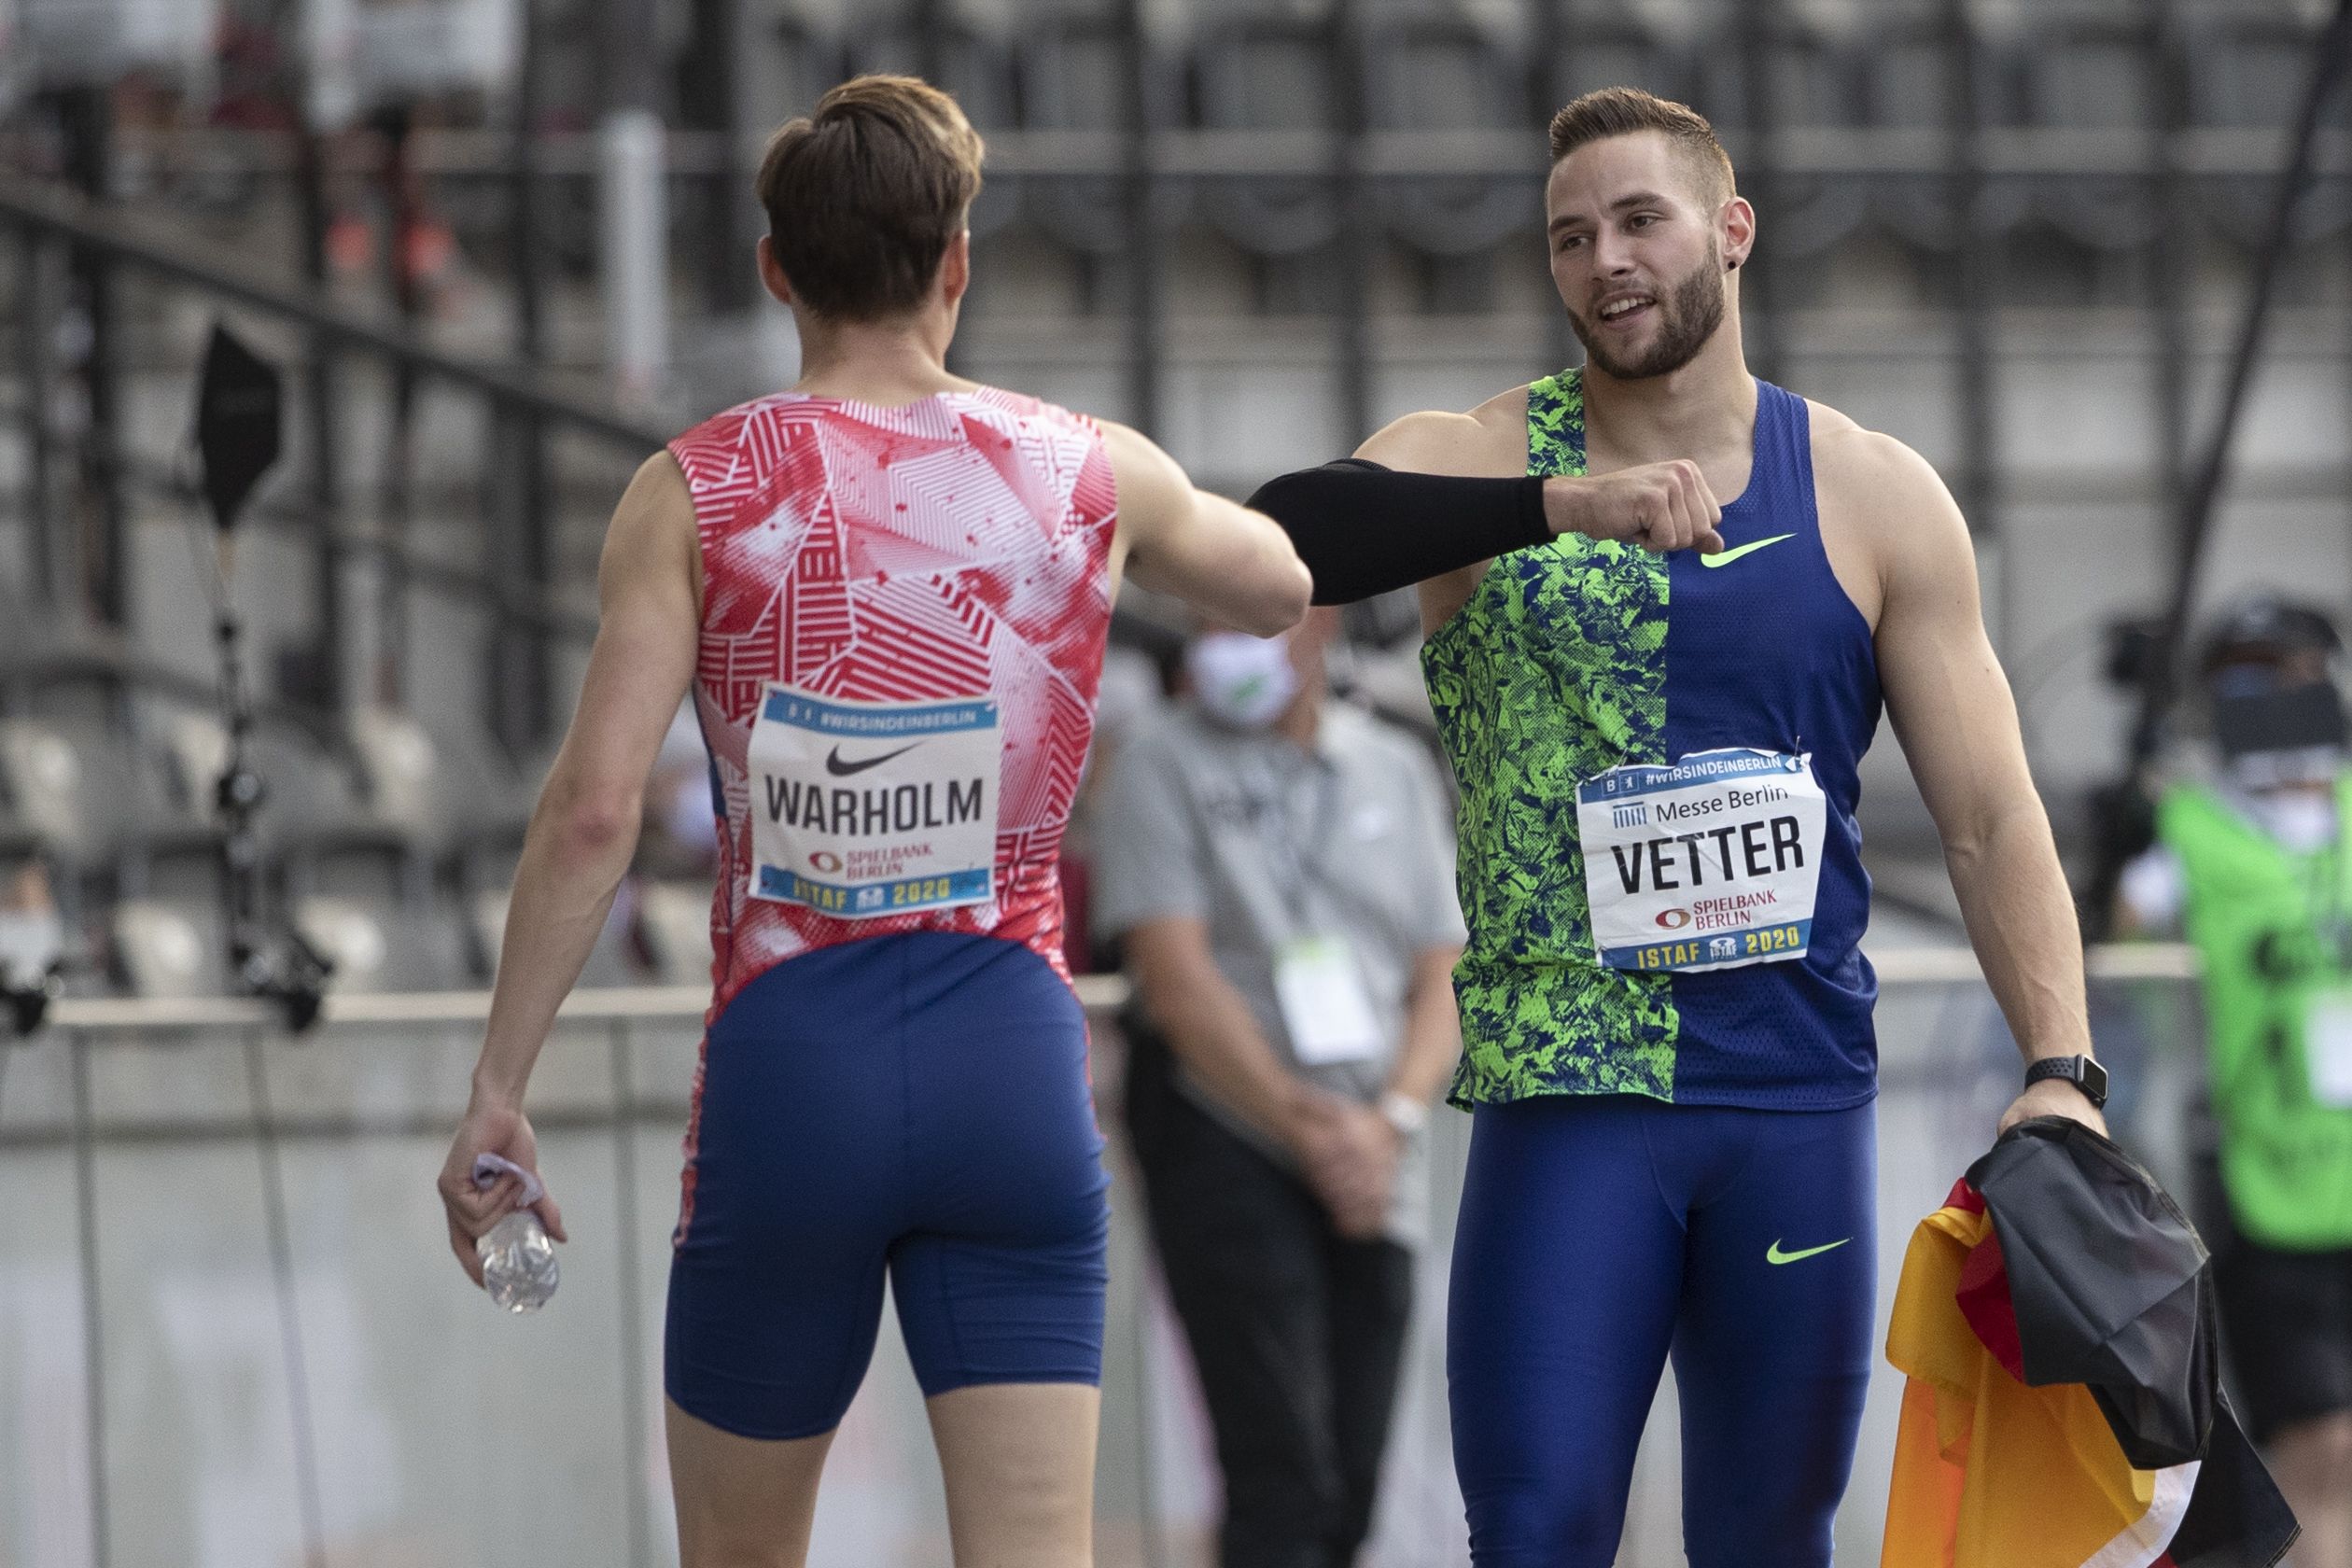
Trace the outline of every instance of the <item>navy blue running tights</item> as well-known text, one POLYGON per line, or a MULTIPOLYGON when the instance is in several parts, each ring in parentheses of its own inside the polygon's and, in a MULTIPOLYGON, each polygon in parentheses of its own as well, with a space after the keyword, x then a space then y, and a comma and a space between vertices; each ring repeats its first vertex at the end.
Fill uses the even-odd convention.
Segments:
POLYGON ((1477 1568, 1610 1568, 1619 1544, 1636 1448, 1670 1351, 1680 1398, 1685 1547, 1691 1568, 1827 1568, 1834 1515, 1847 1480, 1871 1364, 1875 1276, 1873 1107, 1792 1113, 1673 1104, 1631 1096, 1557 1096, 1477 1107, 1452 1265, 1448 1351, 1453 1444, 1477 1568))
POLYGON ((809 1436, 837 1426, 864 1376, 878 1330, 887 1273, 909 1357, 926 1396, 980 1383, 1099 1381, 1105 1304, 1108 1186, 1086 1076, 1086 1021, 1071 989, 1031 950, 994 937, 920 931, 849 942, 789 959, 749 982, 713 1022, 707 1036, 697 1120, 670 1280, 665 1352, 666 1393, 687 1413, 735 1435, 768 1439, 809 1436))

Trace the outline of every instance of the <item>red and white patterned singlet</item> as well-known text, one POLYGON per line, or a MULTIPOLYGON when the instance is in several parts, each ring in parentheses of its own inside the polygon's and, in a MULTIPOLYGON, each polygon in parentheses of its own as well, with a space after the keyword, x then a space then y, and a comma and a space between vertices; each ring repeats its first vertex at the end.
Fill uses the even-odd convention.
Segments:
POLYGON ((855 939, 928 930, 990 934, 1028 945, 1067 979, 1057 858, 1092 732, 1110 613, 1108 558, 1115 517, 1114 480, 1099 427, 1078 414, 995 388, 940 395, 897 409, 788 392, 733 408, 670 444, 693 496, 706 585, 695 698, 724 814, 711 931, 715 944, 713 1017, 756 975, 798 954, 855 939), (957 777, 905 772, 979 744, 991 780, 993 866, 957 777), (965 860, 979 862, 955 878, 921 875, 926 824, 962 820, 965 860), (848 875, 831 886, 844 847, 879 841, 919 851, 903 878, 873 868, 876 852, 847 848, 848 875), (779 870, 778 822, 811 828, 779 870), (791 767, 771 766, 777 735, 804 749, 791 767), (985 714, 987 728, 956 732, 956 715, 985 714))

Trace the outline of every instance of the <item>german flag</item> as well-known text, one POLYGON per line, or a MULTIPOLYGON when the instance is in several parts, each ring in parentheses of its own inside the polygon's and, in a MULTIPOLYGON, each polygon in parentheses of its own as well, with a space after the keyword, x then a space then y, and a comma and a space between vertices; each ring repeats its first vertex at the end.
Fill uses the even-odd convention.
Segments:
POLYGON ((2169 1198, 2112 1144, 2077 1125, 2037 1122, 2013 1130, 1913 1233, 1900 1278, 1886 1346, 1889 1360, 1905 1377, 1882 1568, 2271 1568, 2297 1533, 2293 1519, 2221 1396, 2213 1371, 2209 1276, 2203 1247, 2169 1198), (2164 1462, 2135 1466, 2126 1448, 2164 1462))

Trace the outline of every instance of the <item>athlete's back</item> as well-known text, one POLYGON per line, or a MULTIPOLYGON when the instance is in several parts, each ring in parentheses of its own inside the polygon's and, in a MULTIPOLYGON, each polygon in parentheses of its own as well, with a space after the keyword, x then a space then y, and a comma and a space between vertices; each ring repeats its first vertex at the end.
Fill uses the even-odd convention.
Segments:
MULTIPOLYGON (((1122 569, 1237 628, 1271 636, 1305 612, 1308 574, 1272 521, 1196 488, 1144 437, 955 377, 945 363, 972 268, 967 216, 980 185, 981 142, 950 98, 911 78, 860 77, 772 137, 756 186, 770 220, 757 254, 767 291, 793 313, 802 360, 797 385, 707 421, 643 467, 616 511, 600 570, 601 617, 580 702, 525 844, 475 1093, 439 1183, 461 1261, 516 1197, 513 1181, 479 1192, 470 1174, 483 1153, 536 1169, 523 1085, 630 861, 649 769, 682 699, 696 701, 727 831, 714 913, 717 985, 693 1098, 665 1330, 667 1435, 683 1564, 804 1559, 825 1449, 866 1369, 889 1278, 910 1361, 932 1407, 958 1559, 1077 1568, 1088 1556, 1108 1213, 1082 1010, 1061 966, 1055 857, 1086 747, 1111 601, 1122 569)), ((562 1239, 553 1199, 539 1197, 541 1218, 562 1239)))
POLYGON ((847 940, 921 930, 988 933, 1025 944, 1062 971, 1057 851, 1087 746, 1110 611, 1114 484, 1102 432, 1092 421, 1016 394, 987 389, 939 393, 898 409, 787 392, 731 409, 679 437, 671 447, 693 496, 705 582, 695 701, 712 757, 714 792, 724 824, 713 914, 715 1008, 778 960, 847 940))

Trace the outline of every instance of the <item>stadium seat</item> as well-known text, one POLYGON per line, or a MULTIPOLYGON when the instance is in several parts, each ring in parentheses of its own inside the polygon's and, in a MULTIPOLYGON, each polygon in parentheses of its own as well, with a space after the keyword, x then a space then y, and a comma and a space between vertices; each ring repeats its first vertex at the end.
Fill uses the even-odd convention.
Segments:
POLYGON ((1866 63, 1853 81, 1862 128, 1870 131, 1917 133, 1923 174, 1872 175, 1863 181, 1872 217, 1911 245, 1947 252, 1961 242, 1961 231, 1945 166, 1954 105, 1955 75, 1948 35, 1932 19, 1914 17, 1889 20, 1869 28, 1850 44, 1855 60, 1866 63))
POLYGON ((1953 119, 1953 74, 1950 45, 1940 28, 1911 21, 1893 21, 1875 27, 1854 41, 1851 52, 1862 64, 1852 79, 1858 122, 1870 128, 1945 131, 1953 119))
POLYGON ((113 974, 131 995, 152 1000, 218 996, 228 991, 223 913, 218 905, 180 899, 131 898, 117 902, 108 920, 113 974))
POLYGON ((134 739, 97 720, 45 718, 0 720, 0 792, 12 818, 32 833, 53 861, 79 875, 105 870, 172 816, 155 760, 134 739))
MULTIPOLYGON (((1366 36, 1365 75, 1367 121, 1373 131, 1404 133, 1515 132, 1525 137, 1530 171, 1537 167, 1540 131, 1519 63, 1488 35, 1464 22, 1422 20, 1394 22, 1374 28, 1366 36)), ((1489 250, 1513 231, 1537 228, 1536 190, 1532 178, 1467 177, 1382 179, 1378 193, 1385 222, 1403 241, 1428 256, 1462 256, 1489 250)))
POLYGON ((777 19, 768 32, 776 52, 761 63, 762 75, 778 99, 769 112, 776 122, 809 112, 822 93, 849 75, 843 41, 831 31, 819 29, 800 17, 787 14, 777 19))
MULTIPOLYGON (((1337 86, 1329 51, 1330 29, 1317 22, 1265 17, 1232 21, 1203 35, 1196 49, 1200 122, 1207 132, 1258 132, 1257 146, 1278 145, 1281 132, 1318 148, 1336 120, 1337 86)), ((1259 257, 1293 257, 1325 247, 1338 236, 1342 218, 1338 201, 1323 176, 1227 177, 1212 182, 1203 195, 1209 219, 1236 245, 1259 257)))
POLYGON ((655 981, 664 985, 691 986, 707 984, 710 980, 713 951, 710 931, 712 894, 707 884, 649 882, 637 889, 637 943, 655 981))
MULTIPOLYGON (((2129 144, 2149 135, 2163 122, 2164 106, 2157 59, 2149 49, 2147 27, 2132 20, 2053 19, 2033 27, 2023 39, 2016 77, 2018 122, 2039 130, 2103 133, 2129 144)), ((2125 174, 2098 177, 2062 176, 2034 181, 2032 205, 2037 217, 2080 246, 2107 251, 2133 248, 2155 239, 2163 225, 2145 198, 2145 183, 2125 174)))
POLYGON ((2190 80, 2190 117, 2192 124, 2212 127, 2276 127, 2303 94, 2314 64, 2311 33, 2286 17, 2237 16, 2191 20, 2187 51, 2190 80))
MULTIPOLYGON (((968 119, 981 133, 1015 128, 1019 123, 1017 78, 1011 54, 1003 43, 959 18, 949 17, 937 37, 926 46, 917 40, 910 19, 903 16, 871 22, 846 39, 847 65, 850 74, 879 72, 924 76, 953 93, 968 119)), ((985 183, 969 220, 975 238, 1001 229, 1017 216, 1021 205, 1016 183, 1000 179, 985 183)))
POLYGON ((1692 55, 1675 43, 1624 20, 1595 20, 1570 27, 1560 36, 1540 41, 1536 47, 1544 51, 1553 109, 1581 94, 1609 86, 1632 86, 1673 101, 1690 103, 1696 92, 1692 55))
MULTIPOLYGON (((322 845, 385 842, 398 831, 371 818, 346 760, 331 753, 320 740, 286 723, 258 724, 248 742, 248 762, 262 780, 264 794, 254 821, 257 837, 272 861, 322 845)), ((182 709, 161 721, 161 741, 175 777, 175 796, 208 828, 218 828, 217 786, 229 756, 228 735, 219 720, 210 713, 182 709)))
POLYGON ((1014 128, 1018 122, 1016 78, 1009 55, 1000 42, 959 20, 949 20, 939 37, 926 46, 918 39, 909 19, 902 17, 871 23, 846 38, 847 63, 851 74, 877 72, 919 76, 931 63, 937 84, 952 93, 973 125, 981 132, 1014 128))
POLYGON ((2162 102, 2153 60, 2145 41, 2145 30, 2135 23, 2052 21, 2033 28, 2023 53, 2022 121, 2036 126, 2073 129, 2144 129, 2162 123, 2162 102))
MULTIPOLYGON (((1106 145, 1125 132, 1123 40, 1107 18, 1059 14, 1043 19, 1024 31, 1016 55, 1023 128, 1034 132, 1092 133, 1106 145)), ((1126 249, 1123 179, 1114 175, 1042 181, 1024 194, 1024 206, 1056 240, 1085 255, 1110 255, 1126 249)), ((1182 122, 1183 74, 1154 49, 1146 60, 1144 106, 1147 126, 1164 130, 1182 122)), ((1187 194, 1181 181, 1161 180, 1155 189, 1155 220, 1164 231, 1181 220, 1187 194)))
MULTIPOLYGON (((1771 93, 1771 122, 1782 131, 1852 126, 1862 122, 1864 107, 1858 79, 1868 67, 1841 39, 1815 28, 1783 21, 1763 39, 1763 88, 1771 93)), ((1699 77, 1700 107, 1720 129, 1731 133, 1754 124, 1757 119, 1746 42, 1735 31, 1718 35, 1719 47, 1706 51, 1699 77)))
POLYGON ((519 775, 495 755, 486 740, 433 729, 402 709, 372 704, 355 710, 345 727, 357 765, 358 798, 369 819, 436 861, 482 844, 519 844, 532 802, 519 775))
POLYGON ((295 928, 309 945, 333 964, 330 990, 352 992, 452 989, 463 986, 469 978, 463 935, 455 921, 434 910, 408 910, 385 900, 323 895, 295 899, 290 914, 295 928))

